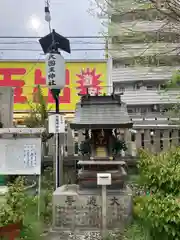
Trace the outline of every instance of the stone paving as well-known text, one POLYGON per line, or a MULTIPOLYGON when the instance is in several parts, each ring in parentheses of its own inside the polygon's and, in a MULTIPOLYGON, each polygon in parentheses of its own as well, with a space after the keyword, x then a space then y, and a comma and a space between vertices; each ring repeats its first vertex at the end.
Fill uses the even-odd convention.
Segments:
POLYGON ((94 231, 83 231, 74 233, 66 232, 56 232, 51 231, 44 239, 45 240, 99 240, 101 239, 100 235, 101 236, 100 232, 94 231))
MULTIPOLYGON (((77 230, 73 233, 68 231, 62 232, 64 231, 52 231, 44 238, 42 239, 47 240, 102 240, 101 233, 101 232, 96 230, 92 231, 88 230, 77 230)), ((117 229, 113 231, 108 231, 107 237, 109 237, 114 240, 120 239, 122 239, 118 237, 122 237, 122 233, 119 232, 119 229, 117 229)))

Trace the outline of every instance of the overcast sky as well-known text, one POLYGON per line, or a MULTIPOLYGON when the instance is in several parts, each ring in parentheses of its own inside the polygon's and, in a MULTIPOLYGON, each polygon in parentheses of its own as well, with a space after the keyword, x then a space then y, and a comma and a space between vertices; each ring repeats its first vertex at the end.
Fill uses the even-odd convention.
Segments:
MULTIPOLYGON (((44 0, 0 0, 0 37, 5 36, 43 36, 49 33, 48 24, 44 19, 44 0), (37 29, 33 28, 33 24, 36 25, 37 29)), ((88 9, 90 8, 90 0, 50 0, 51 5, 52 27, 59 33, 65 36, 98 36, 102 31, 102 26, 99 19, 88 13, 88 9)), ((36 39, 4 39, 0 38, 0 59, 35 59, 43 58, 40 51, 24 51, 6 50, 9 49, 29 49, 38 50, 40 47, 36 39)), ((104 48, 103 39, 71 39, 71 49, 96 48, 104 48)), ((103 58, 103 51, 91 51, 85 50, 83 51, 73 51, 71 55, 65 55, 66 58, 76 59, 89 58, 94 59, 103 58)))

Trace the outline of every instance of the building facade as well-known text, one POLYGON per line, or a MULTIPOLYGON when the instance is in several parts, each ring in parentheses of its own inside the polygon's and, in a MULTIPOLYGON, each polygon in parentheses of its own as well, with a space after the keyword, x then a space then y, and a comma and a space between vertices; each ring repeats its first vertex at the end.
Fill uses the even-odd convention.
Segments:
MULTIPOLYGON (((134 128, 136 132, 135 142, 137 147, 143 147, 157 152, 167 148, 170 144, 179 145, 180 141, 180 133, 177 124, 177 119, 170 119, 166 113, 170 105, 178 103, 178 93, 177 89, 172 89, 167 92, 164 91, 165 83, 171 79, 173 74, 179 69, 180 60, 179 55, 179 40, 178 27, 167 19, 166 16, 161 13, 148 1, 131 1, 112 0, 113 8, 111 6, 111 19, 109 27, 109 35, 111 40, 109 44, 109 52, 113 62, 112 79, 114 88, 117 93, 123 93, 122 98, 128 107, 128 111, 134 123, 134 128)), ((164 9, 165 6, 159 1, 159 8, 164 9)))

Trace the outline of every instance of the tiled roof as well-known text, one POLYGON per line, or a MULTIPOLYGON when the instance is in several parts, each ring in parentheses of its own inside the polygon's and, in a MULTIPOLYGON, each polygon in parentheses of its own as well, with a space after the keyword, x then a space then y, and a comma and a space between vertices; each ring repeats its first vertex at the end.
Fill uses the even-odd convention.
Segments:
POLYGON ((91 101, 91 103, 80 106, 82 105, 79 102, 76 106, 75 117, 71 125, 72 128, 91 128, 104 128, 131 127, 132 123, 127 112, 126 104, 115 101, 117 102, 109 102, 101 101, 104 99, 101 97, 100 101, 96 103, 91 101))

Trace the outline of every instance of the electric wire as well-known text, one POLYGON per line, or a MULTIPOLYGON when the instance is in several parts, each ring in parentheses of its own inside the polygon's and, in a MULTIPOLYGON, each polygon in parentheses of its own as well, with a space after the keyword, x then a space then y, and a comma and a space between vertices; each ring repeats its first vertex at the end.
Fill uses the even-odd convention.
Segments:
MULTIPOLYGON (((75 48, 71 50, 74 51, 112 51, 120 51, 120 49, 118 48, 109 49, 103 48, 75 48)), ((109 39, 113 37, 111 36, 74 36, 69 36, 66 38, 73 39, 105 39, 109 39)), ((0 39, 37 39, 40 37, 34 36, 0 36, 0 39)), ((39 49, 31 49, 21 48, 17 49, 11 48, 0 48, 1 51, 28 51, 39 52, 43 51, 39 49)), ((83 42, 83 41, 79 44, 94 44, 94 45, 98 44, 100 45, 101 43, 91 43, 92 42, 86 43, 88 42, 84 43, 83 42)), ((50 4, 48 0, 44 2, 49 8, 50 6, 50 4)), ((161 53, 155 54, 155 56, 159 55, 163 55, 167 53, 168 52, 163 52, 165 53, 161 53)), ((177 48, 171 49, 168 53, 176 50, 180 48, 179 47, 177 48)), ((149 49, 149 46, 146 47, 148 48, 144 50, 141 54, 142 56, 145 52, 145 51, 149 49)), ((49 21, 49 29, 51 32, 51 26, 49 21)), ((11 44, 11 43, 1 43, 0 44, 11 44)), ((124 28, 131 31, 132 31, 132 29, 124 28)), ((12 43, 12 44, 21 44, 16 42, 17 43, 12 43)), ((24 43, 26 42, 22 42, 20 43, 24 43)), ((167 23, 163 24, 166 25, 167 23)), ((106 43, 102 43, 103 44, 105 44, 106 43)), ((154 0, 150 0, 152 1, 154 0)), ((126 14, 125 12, 124 14, 126 14)), ((162 26, 161 28, 163 28, 162 26)), ((72 42, 71 44, 73 44, 72 42)), ((43 55, 42 53, 41 55, 43 55)), ((107 1, 106 2, 107 4, 107 1)))

